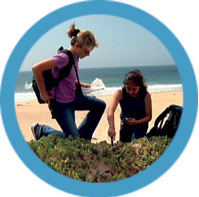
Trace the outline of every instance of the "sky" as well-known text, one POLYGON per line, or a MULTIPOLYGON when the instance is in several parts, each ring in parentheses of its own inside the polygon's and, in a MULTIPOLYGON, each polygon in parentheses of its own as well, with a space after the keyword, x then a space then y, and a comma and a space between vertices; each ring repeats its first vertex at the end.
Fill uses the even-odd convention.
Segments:
POLYGON ((87 57, 81 60, 80 64, 80 68, 109 67, 137 66, 156 65, 171 65, 175 64, 170 54, 163 44, 150 32, 146 29, 138 24, 134 23, 133 21, 118 17, 109 15, 89 15, 75 18, 66 21, 54 27, 42 36, 32 47, 25 58, 23 62, 20 70, 30 70, 33 65, 39 62, 52 57, 56 54, 57 49, 61 46, 68 49, 70 46, 70 38, 67 37, 66 33, 68 28, 75 22, 77 28, 81 30, 89 30, 93 32, 99 44, 99 48, 97 48, 87 57))

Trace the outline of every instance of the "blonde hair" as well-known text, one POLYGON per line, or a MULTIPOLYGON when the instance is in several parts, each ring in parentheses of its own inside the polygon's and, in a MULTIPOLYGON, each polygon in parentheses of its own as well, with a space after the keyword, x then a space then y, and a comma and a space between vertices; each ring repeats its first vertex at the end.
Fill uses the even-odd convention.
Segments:
POLYGON ((99 46, 98 43, 95 38, 94 34, 88 30, 85 30, 81 31, 75 27, 75 24, 71 24, 73 25, 68 29, 67 34, 70 39, 71 37, 71 44, 72 46, 76 43, 78 42, 81 46, 82 47, 88 48, 93 47, 97 47, 99 46))

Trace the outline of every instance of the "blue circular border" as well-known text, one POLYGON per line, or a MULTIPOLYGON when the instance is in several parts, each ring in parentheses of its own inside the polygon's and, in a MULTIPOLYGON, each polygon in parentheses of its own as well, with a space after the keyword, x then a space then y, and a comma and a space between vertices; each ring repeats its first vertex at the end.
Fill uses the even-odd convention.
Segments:
POLYGON ((13 147, 20 158, 25 164, 31 170, 39 177, 51 185, 59 189, 76 195, 101 197, 104 196, 112 196, 123 195, 137 190, 151 183, 158 178, 168 170, 178 158, 186 146, 191 135, 194 125, 197 112, 198 98, 197 87, 194 72, 190 61, 185 51, 179 42, 169 29, 165 27, 162 23, 147 13, 132 6, 116 2, 100 1, 91 1, 72 4, 55 11, 43 18, 30 28, 28 32, 23 36, 14 49, 7 63, 2 80, 1 93, 1 110, 4 126, 8 137, 13 147), (15 112, 14 99, 15 86, 18 73, 21 65, 25 57, 30 49, 38 39, 53 27, 67 20, 77 17, 91 14, 100 14, 118 16, 130 20, 139 24, 147 29, 157 37, 164 45, 168 50, 173 58, 178 68, 181 77, 183 88, 183 112, 180 125, 177 134, 168 148, 162 156, 152 165, 147 169, 136 175, 120 181, 109 183, 90 183, 77 181, 64 176, 52 170, 43 163, 30 149, 24 139, 19 128, 15 112))

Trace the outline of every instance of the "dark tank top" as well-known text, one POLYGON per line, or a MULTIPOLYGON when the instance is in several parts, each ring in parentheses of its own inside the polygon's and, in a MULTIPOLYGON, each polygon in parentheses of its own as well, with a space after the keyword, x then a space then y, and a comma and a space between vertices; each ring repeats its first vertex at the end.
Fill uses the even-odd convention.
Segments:
POLYGON ((123 94, 123 98, 120 102, 121 110, 121 119, 124 120, 126 118, 135 118, 137 120, 141 119, 145 117, 146 117, 145 102, 145 98, 146 94, 143 96, 139 96, 136 98, 133 97, 128 94, 125 87, 122 88, 123 94))

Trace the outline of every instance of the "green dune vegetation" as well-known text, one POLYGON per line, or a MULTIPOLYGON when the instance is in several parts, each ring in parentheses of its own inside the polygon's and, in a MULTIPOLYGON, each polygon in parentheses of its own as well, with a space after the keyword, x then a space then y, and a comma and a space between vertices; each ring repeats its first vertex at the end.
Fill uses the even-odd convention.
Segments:
POLYGON ((32 141, 28 142, 28 144, 34 153, 48 166, 59 173, 66 176, 80 181, 93 182, 109 182, 121 180, 134 175, 142 171, 147 168, 162 155, 169 145, 172 139, 166 137, 168 136, 160 137, 153 137, 149 139, 145 137, 134 141, 130 143, 126 143, 118 142, 113 146, 105 141, 98 143, 91 143, 90 141, 80 138, 70 137, 65 139, 61 138, 56 135, 51 135, 47 137, 43 137, 37 141, 32 141))

